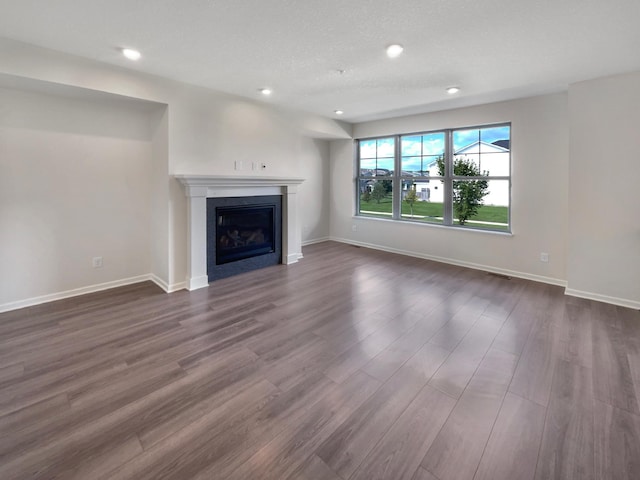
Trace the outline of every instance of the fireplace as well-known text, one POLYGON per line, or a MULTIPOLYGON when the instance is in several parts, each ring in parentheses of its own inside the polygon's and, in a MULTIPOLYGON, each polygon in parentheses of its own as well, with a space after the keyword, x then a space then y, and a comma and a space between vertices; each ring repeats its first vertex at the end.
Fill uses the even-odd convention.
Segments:
POLYGON ((210 281, 281 263, 282 243, 281 196, 254 196, 250 197, 207 198, 207 274, 210 281))
POLYGON ((275 204, 266 206, 245 206, 225 208, 216 208, 216 246, 215 253, 217 265, 224 264, 274 252, 275 248, 274 222, 275 204))
POLYGON ((210 198, 267 196, 276 195, 281 199, 281 225, 279 230, 281 245, 281 263, 288 265, 298 262, 302 258, 301 243, 301 226, 298 219, 299 201, 297 193, 299 185, 304 181, 300 178, 289 177, 208 175, 181 174, 174 177, 184 186, 188 203, 187 273, 185 285, 188 290, 209 287, 208 262, 211 257, 208 252, 207 203, 210 198))

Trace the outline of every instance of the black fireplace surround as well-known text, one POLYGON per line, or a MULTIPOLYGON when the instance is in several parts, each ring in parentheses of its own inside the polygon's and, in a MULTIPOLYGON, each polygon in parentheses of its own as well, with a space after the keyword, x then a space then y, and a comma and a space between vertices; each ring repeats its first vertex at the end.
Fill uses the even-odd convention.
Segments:
POLYGON ((207 270, 209 282, 241 273, 281 263, 282 249, 282 197, 278 195, 267 196, 207 198, 207 270))

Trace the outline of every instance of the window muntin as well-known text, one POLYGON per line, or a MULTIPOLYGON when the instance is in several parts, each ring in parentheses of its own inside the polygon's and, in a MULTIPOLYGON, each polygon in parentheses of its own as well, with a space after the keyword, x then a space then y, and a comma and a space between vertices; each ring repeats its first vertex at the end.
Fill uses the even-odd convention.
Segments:
MULTIPOLYGON (((510 176, 510 157, 509 153, 510 135, 510 126, 505 126, 452 130, 453 142, 453 155, 457 158, 463 158, 471 162, 481 175, 495 176, 510 176)), ((470 172, 458 173, 454 172, 454 176, 473 176, 470 172)))
POLYGON ((360 167, 360 176, 368 176, 372 177, 383 176, 393 176, 394 172, 395 158, 395 143, 396 139, 394 137, 374 139, 360 141, 359 149, 360 167))
POLYGON ((445 137, 444 132, 436 132, 419 135, 410 135, 401 137, 401 171, 403 177, 426 176, 430 175, 430 166, 440 157, 444 155, 445 143, 445 137))
POLYGON ((359 140, 358 214, 380 216, 391 219, 510 232, 510 124, 502 124, 479 127, 454 129, 364 140, 359 140), (375 207, 370 196, 375 185, 370 181, 381 176, 393 177, 385 182, 386 197, 381 198, 381 187, 377 187, 375 207), (363 189, 363 182, 368 175, 369 195, 363 189), (395 156, 389 157, 393 148, 395 156), (370 162, 375 157, 376 166, 370 162), (386 165, 381 171, 380 164, 386 165), (479 203, 473 199, 481 198, 479 203))

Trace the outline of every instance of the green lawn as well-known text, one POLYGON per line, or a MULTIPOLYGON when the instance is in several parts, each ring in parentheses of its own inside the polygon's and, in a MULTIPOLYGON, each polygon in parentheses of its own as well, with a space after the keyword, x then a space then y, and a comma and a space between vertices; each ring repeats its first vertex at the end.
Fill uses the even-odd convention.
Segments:
MULTIPOLYGON (((495 230, 508 231, 508 208, 501 206, 491 206, 487 205, 479 208, 478 214, 468 221, 467 226, 477 228, 487 228, 495 230)), ((442 223, 443 209, 443 204, 434 202, 415 202, 413 208, 413 219, 411 216, 411 208, 404 200, 402 203, 402 214, 403 218, 432 223, 442 223)), ((368 202, 360 201, 360 209, 362 213, 376 215, 387 218, 391 216, 392 212, 392 201, 391 196, 387 196, 378 203, 374 200, 368 202)))

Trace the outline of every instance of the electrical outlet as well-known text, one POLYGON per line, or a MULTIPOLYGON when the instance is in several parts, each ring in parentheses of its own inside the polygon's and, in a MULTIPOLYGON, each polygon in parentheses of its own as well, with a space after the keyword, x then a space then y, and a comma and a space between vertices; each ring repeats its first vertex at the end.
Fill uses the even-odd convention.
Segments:
POLYGON ((258 162, 254 161, 252 163, 252 170, 257 170, 258 168, 258 162))
POLYGON ((549 261, 549 254, 545 252, 541 252, 540 255, 540 261, 544 263, 548 263, 549 261))
POLYGON ((355 232, 357 231, 357 226, 358 225, 354 224, 352 226, 352 231, 355 232))
POLYGON ((103 258, 101 257, 93 257, 92 262, 93 269, 94 268, 102 268, 103 266, 103 258))
POLYGON ((235 170, 242 170, 243 168, 243 161, 239 160, 235 160, 234 164, 235 170))

